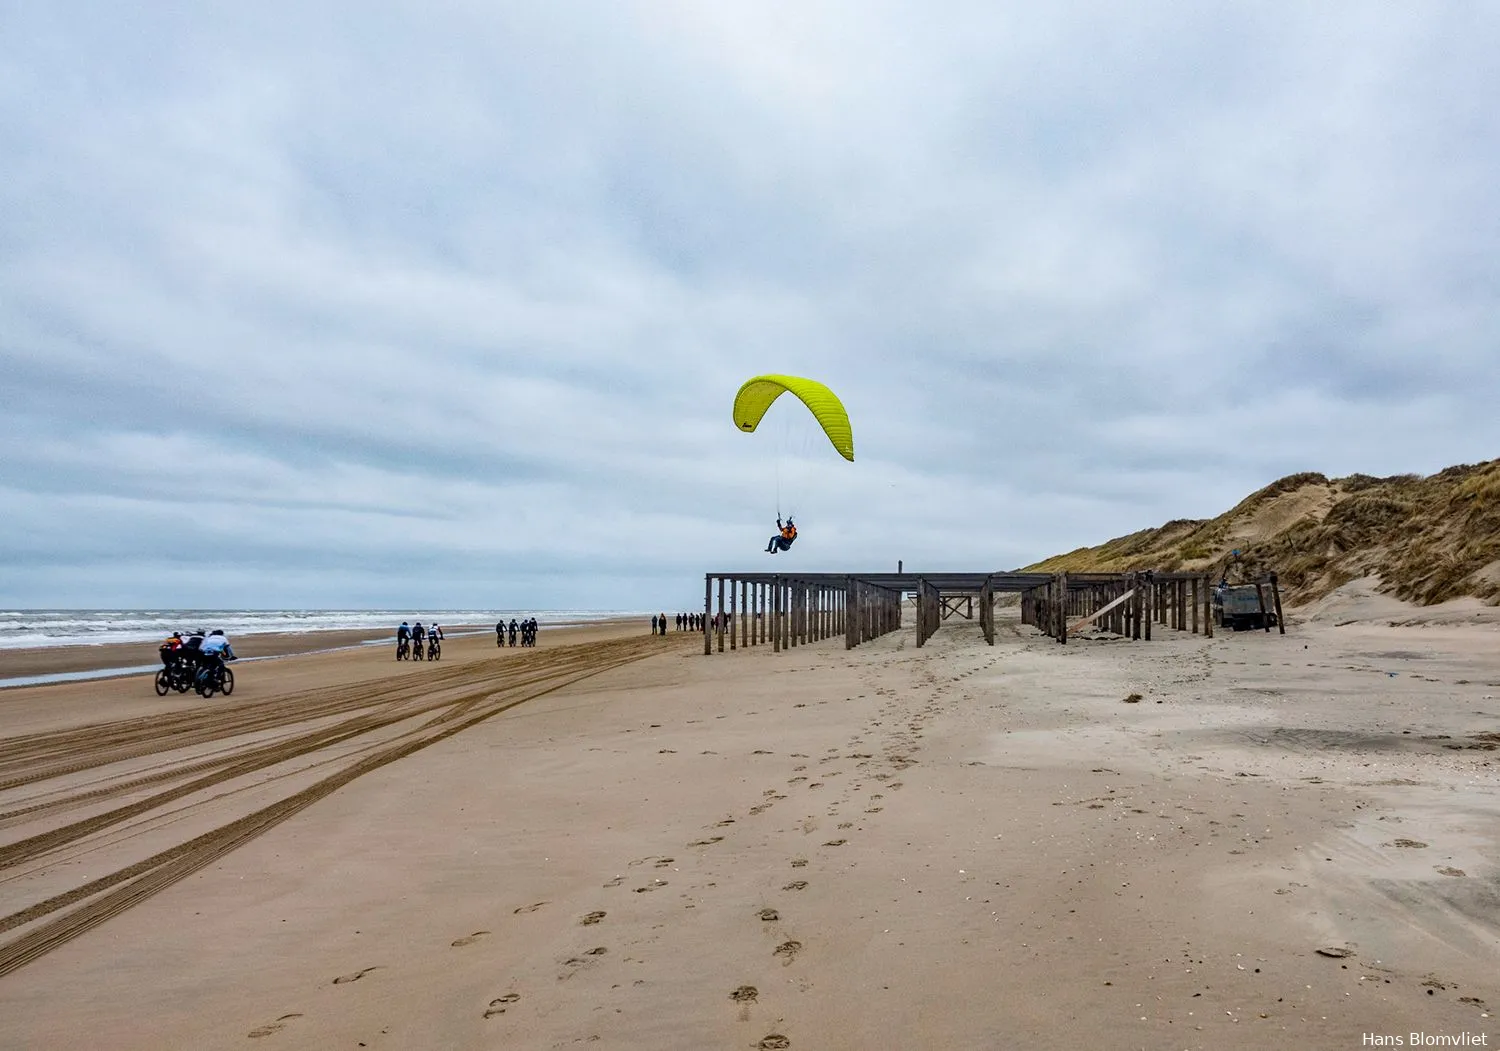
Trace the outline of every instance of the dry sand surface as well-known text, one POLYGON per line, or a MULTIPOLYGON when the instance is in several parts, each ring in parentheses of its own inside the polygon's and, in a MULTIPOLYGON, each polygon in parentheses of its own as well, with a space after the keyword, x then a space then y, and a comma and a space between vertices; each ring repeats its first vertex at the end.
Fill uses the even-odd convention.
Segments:
POLYGON ((0 692, 0 1046, 20 1048, 1361 1048, 1363 1034, 1500 1037, 1500 868, 1500 645, 1493 624, 1391 627, 1384 612, 1360 619, 1357 596, 1335 616, 1312 610, 1287 632, 1186 636, 1158 627, 1152 644, 1079 637, 1063 648, 1004 618, 993 649, 967 624, 950 622, 920 651, 907 630, 846 653, 838 639, 776 655, 762 648, 704 658, 698 637, 596 630, 586 644, 497 651, 485 638, 454 642, 440 666, 401 665, 364 650, 247 665, 232 699, 154 698, 144 678, 0 692))

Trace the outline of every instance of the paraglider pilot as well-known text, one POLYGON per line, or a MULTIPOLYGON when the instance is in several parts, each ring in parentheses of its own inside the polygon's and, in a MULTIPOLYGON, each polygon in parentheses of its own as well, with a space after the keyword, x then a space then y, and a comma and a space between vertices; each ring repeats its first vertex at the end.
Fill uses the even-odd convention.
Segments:
POLYGON ((778 517, 777 521, 779 533, 771 538, 766 549, 766 553, 775 553, 788 550, 797 537, 797 530, 792 520, 789 516, 785 523, 778 517))

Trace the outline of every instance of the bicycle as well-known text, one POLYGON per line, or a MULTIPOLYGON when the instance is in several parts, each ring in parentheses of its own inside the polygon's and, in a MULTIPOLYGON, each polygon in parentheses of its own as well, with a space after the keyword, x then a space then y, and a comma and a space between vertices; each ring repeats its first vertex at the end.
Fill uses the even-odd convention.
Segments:
POLYGON ((164 696, 173 689, 181 694, 194 687, 194 668, 188 660, 179 657, 174 659, 158 671, 155 677, 155 689, 158 696, 164 696))
POLYGON ((424 659, 423 642, 419 639, 414 639, 412 647, 412 660, 420 661, 424 659))
POLYGON ((200 696, 206 699, 211 698, 215 692, 222 692, 226 697, 232 694, 234 689, 234 674, 221 659, 206 665, 199 670, 196 677, 196 689, 200 696))
POLYGON ((396 661, 408 660, 410 656, 410 644, 408 639, 404 638, 399 638, 396 653, 396 661))
POLYGON ((428 661, 435 661, 440 659, 441 655, 441 641, 438 637, 433 637, 428 639, 427 656, 428 661))

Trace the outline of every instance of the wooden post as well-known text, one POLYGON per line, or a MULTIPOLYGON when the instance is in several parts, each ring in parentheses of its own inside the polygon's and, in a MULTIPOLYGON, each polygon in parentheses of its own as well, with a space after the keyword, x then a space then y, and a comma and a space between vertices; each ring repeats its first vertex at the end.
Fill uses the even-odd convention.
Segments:
POLYGON ((705 596, 703 625, 704 641, 704 655, 712 655, 711 637, 709 631, 712 596, 712 575, 705 574, 705 596))
POLYGON ((920 576, 917 581, 916 604, 916 645, 919 649, 924 645, 927 637, 927 620, 926 611, 927 595, 925 579, 920 576))
POLYGON ((841 608, 846 650, 853 649, 857 644, 853 624, 852 612, 855 583, 851 576, 845 576, 844 596, 841 608))
POLYGON ((1192 605, 1191 620, 1191 630, 1193 634, 1199 634, 1199 577, 1194 577, 1191 581, 1191 601, 1192 605))
POLYGON ((1142 637, 1142 625, 1143 593, 1144 583, 1140 573, 1134 573, 1130 579, 1130 584, 1133 588, 1135 593, 1131 603, 1131 641, 1140 641, 1142 637))
POLYGON ((1273 572, 1269 576, 1279 634, 1285 635, 1285 625, 1280 596, 1278 578, 1277 574, 1273 572))
POLYGON ((1214 634, 1212 603, 1213 592, 1211 578, 1205 574, 1203 578, 1203 588, 1204 596, 1203 600, 1204 630, 1205 637, 1212 638, 1214 634))
POLYGON ((994 594, 992 577, 987 576, 980 596, 981 606, 981 620, 984 637, 987 644, 993 647, 995 638, 994 610, 993 606, 994 594))
POLYGON ((798 628, 800 616, 800 583, 794 580, 788 583, 788 598, 787 639, 786 643, 788 648, 792 648, 798 645, 798 628))
MULTIPOLYGON (((1068 636, 1066 616, 1059 618, 1058 628, 1059 634, 1059 642, 1066 646, 1068 636)), ((1065 606, 1069 590, 1067 573, 1065 572, 1059 575, 1059 585, 1065 606)))
POLYGON ((718 645, 714 647, 720 652, 724 652, 724 577, 718 577, 718 618, 714 625, 714 632, 718 637, 718 645))
POLYGON ((1256 585, 1257 595, 1264 631, 1269 634, 1270 628, 1269 620, 1267 616, 1267 610, 1264 592, 1261 582, 1257 581, 1256 585))
POLYGON ((773 651, 778 653, 782 650, 781 641, 782 593, 781 578, 778 576, 773 578, 770 588, 768 599, 771 608, 768 617, 768 627, 773 651))
POLYGON ((795 584, 788 581, 784 586, 785 593, 784 598, 785 607, 782 619, 782 627, 783 635, 782 642, 783 650, 789 649, 791 645, 792 629, 793 625, 795 584))
POLYGON ((764 633, 764 584, 759 582, 754 585, 753 600, 755 611, 755 619, 751 629, 753 644, 758 646, 763 644, 765 640, 764 633))

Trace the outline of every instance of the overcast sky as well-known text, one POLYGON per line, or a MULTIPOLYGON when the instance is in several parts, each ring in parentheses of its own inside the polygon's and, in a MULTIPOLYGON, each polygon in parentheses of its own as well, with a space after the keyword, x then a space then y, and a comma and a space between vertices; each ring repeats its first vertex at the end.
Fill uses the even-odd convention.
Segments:
POLYGON ((1291 471, 1420 473, 1500 455, 1500 8, 1476 3, 1013 4, 656 2, 117 4, 0 2, 0 606, 690 608, 709 569, 1006 569, 1178 517, 1208 517, 1291 471), (735 430, 729 408, 741 381, 769 370, 820 378, 841 395, 855 424, 856 462, 808 440, 785 398, 755 436, 735 430), (787 556, 765 556, 779 497, 804 531, 787 556))

